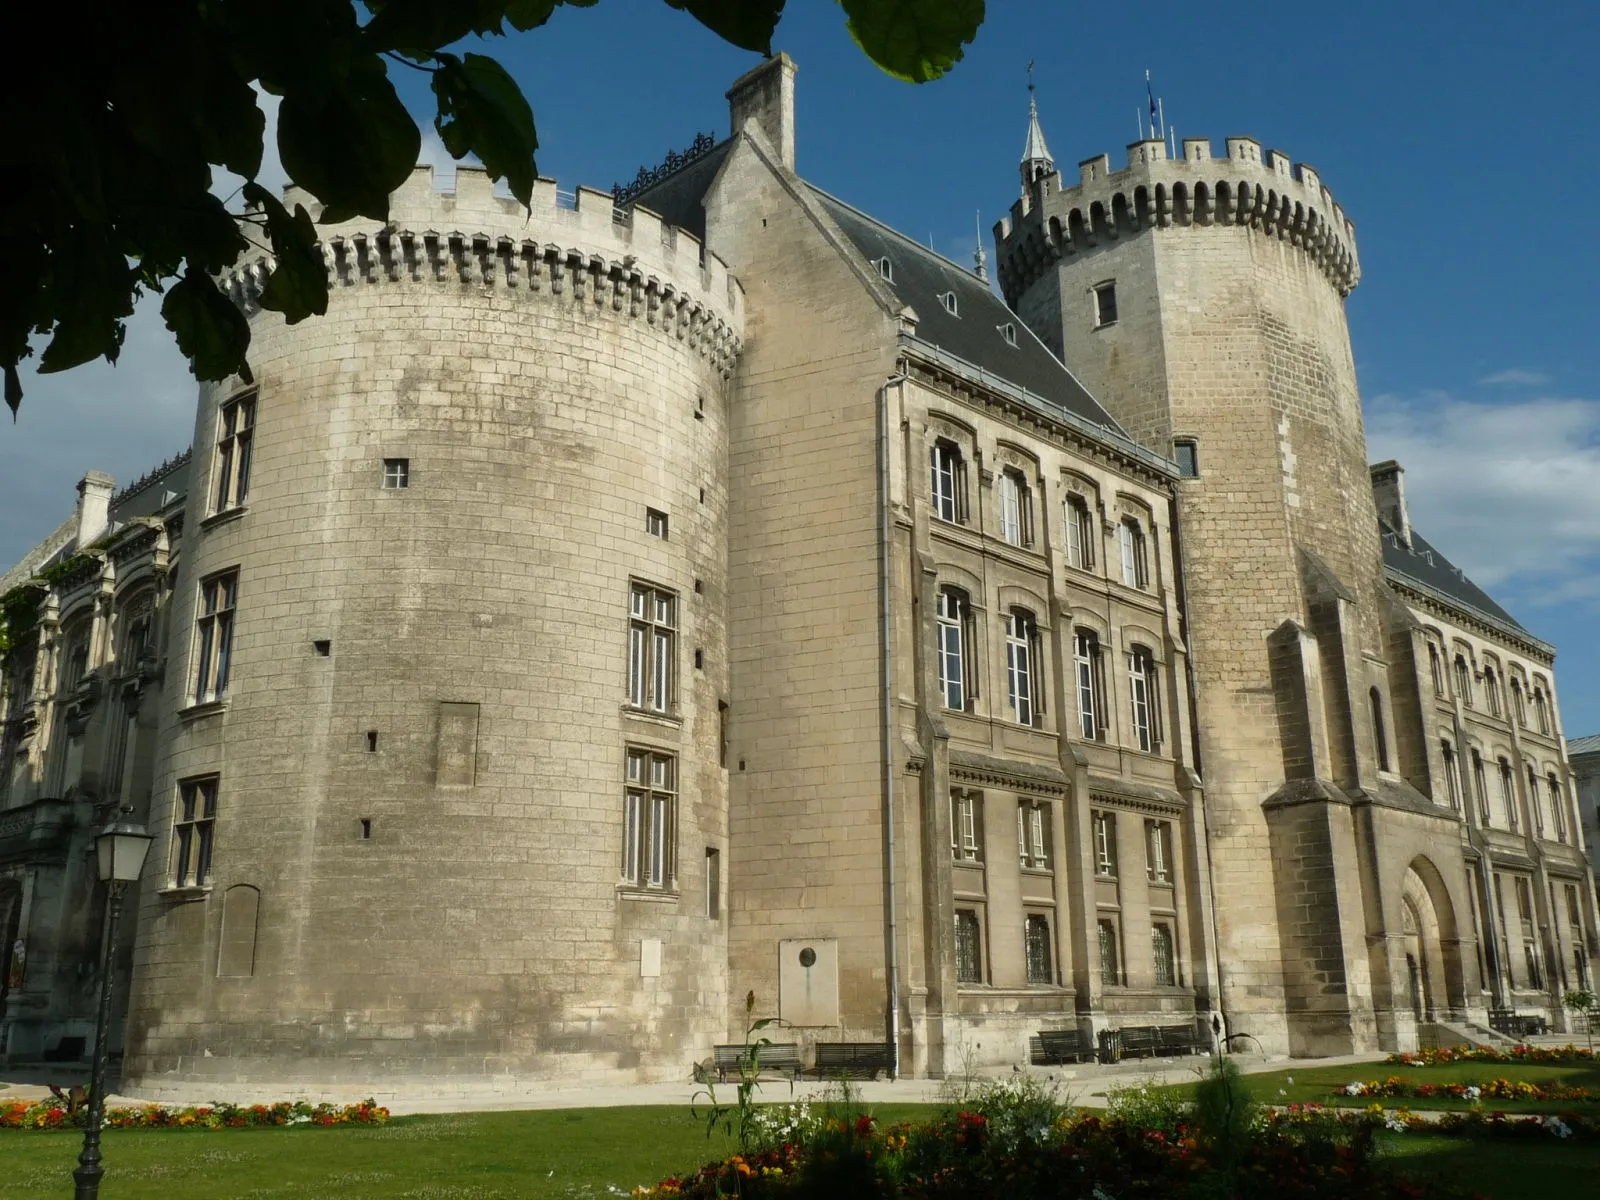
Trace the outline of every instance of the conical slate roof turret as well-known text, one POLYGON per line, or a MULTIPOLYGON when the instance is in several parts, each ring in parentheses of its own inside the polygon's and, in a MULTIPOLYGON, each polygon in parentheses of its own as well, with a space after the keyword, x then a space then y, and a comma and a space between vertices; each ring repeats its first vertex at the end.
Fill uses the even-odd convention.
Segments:
POLYGON ((1039 120, 1030 67, 1029 98, 1029 123, 1026 141, 1020 165, 1023 186, 1025 193, 1037 179, 1054 172, 1055 166, 1046 143, 1039 120))

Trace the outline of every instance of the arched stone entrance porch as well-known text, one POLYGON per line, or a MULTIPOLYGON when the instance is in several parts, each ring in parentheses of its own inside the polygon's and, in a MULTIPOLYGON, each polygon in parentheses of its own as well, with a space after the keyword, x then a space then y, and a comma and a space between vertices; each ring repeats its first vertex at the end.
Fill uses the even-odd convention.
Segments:
POLYGON ((1390 939, 1390 976, 1396 1035, 1401 1049, 1416 1049, 1420 1043, 1421 1027, 1440 1020, 1459 1020, 1465 1017, 1466 991, 1457 916, 1444 880, 1434 863, 1425 856, 1416 856, 1402 875, 1398 908, 1399 924, 1398 936, 1390 939))

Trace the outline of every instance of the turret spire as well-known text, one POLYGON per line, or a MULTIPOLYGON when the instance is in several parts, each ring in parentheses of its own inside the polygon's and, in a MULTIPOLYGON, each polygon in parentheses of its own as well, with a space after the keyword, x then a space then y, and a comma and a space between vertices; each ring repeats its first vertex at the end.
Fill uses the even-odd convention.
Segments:
POLYGON ((986 266, 986 254, 983 243, 981 216, 981 210, 977 210, 975 228, 974 271, 978 279, 987 282, 988 278, 986 266))
POLYGON ((1038 117, 1033 76, 1034 63, 1031 59, 1028 64, 1029 122, 1027 137, 1020 165, 1024 194, 1039 179, 1054 172, 1054 162, 1048 150, 1038 117))

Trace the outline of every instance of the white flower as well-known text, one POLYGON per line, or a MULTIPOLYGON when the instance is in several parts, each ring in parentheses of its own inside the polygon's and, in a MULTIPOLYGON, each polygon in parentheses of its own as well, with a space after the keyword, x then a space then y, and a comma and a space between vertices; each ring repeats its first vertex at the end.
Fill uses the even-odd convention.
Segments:
POLYGON ((1385 1127, 1392 1131, 1401 1132, 1406 1131, 1408 1127, 1406 1122, 1398 1113, 1386 1111, 1384 1121, 1385 1127))
POLYGON ((1366 1090, 1365 1085, 1360 1082, 1352 1082, 1343 1089, 1344 1094, 1351 1096, 1359 1096, 1364 1094, 1366 1090))
POLYGON ((1572 1132, 1571 1128, 1558 1117, 1552 1115, 1545 1118, 1544 1127, 1555 1136, 1563 1139, 1571 1136, 1572 1132))
POLYGON ((1477 1101, 1481 1095, 1481 1089, 1475 1085, 1469 1085, 1464 1092, 1464 1096, 1471 1101, 1477 1101))
POLYGON ((1294 1080, 1292 1076, 1286 1077, 1286 1083, 1290 1086, 1294 1086, 1294 1080))

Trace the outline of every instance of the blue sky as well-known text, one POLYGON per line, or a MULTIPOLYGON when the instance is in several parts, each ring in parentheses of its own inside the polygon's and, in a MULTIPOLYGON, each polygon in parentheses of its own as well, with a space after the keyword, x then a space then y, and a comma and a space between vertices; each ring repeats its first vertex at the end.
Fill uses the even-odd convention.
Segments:
MULTIPOLYGON (((1600 339, 1600 246, 1587 229, 1600 183, 1589 56, 1600 34, 1600 5, 1542 0, 1519 4, 1351 1, 1308 8, 1239 0, 1223 6, 1155 1, 1139 7, 996 0, 977 41, 949 79, 915 88, 883 77, 850 43, 839 8, 828 0, 791 0, 777 43, 798 61, 798 168, 813 182, 966 263, 979 211, 986 231, 1014 199, 1026 116, 1025 65, 1033 58, 1044 131, 1061 165, 1106 152, 1116 160, 1133 137, 1148 68, 1179 136, 1250 135, 1316 167, 1355 223, 1364 276, 1348 307, 1372 460, 1395 456, 1405 465, 1414 523, 1534 632, 1559 646, 1559 693, 1568 736, 1600 730, 1600 386, 1586 361, 1600 339)), ((597 8, 562 10, 545 30, 489 44, 523 84, 541 124, 540 173, 603 188, 689 143, 697 131, 726 132, 725 86, 755 62, 658 0, 603 0, 597 8)), ((193 384, 158 324, 141 313, 120 364, 31 379, 19 424, 0 430, 0 563, 10 563, 70 510, 76 478, 96 467, 127 481, 190 440, 193 384)), ((430 112, 424 78, 403 70, 398 81, 421 119, 430 112)))

